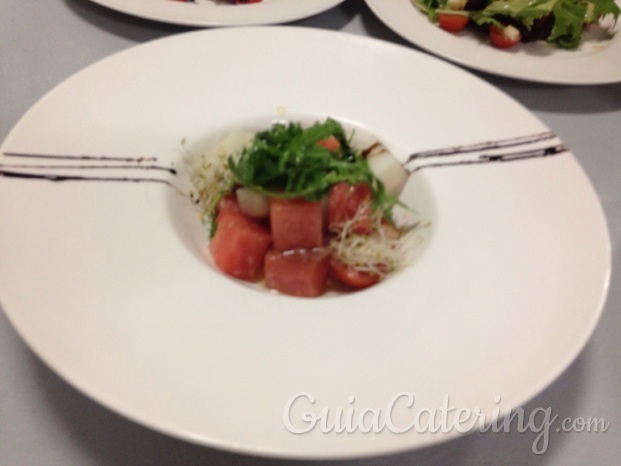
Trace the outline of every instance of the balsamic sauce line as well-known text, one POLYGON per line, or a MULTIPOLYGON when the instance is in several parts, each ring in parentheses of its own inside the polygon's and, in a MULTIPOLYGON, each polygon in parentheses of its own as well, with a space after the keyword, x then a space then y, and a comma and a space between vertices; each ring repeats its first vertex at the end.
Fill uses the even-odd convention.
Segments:
POLYGON ((82 162, 109 162, 105 164, 94 163, 88 165, 83 163, 75 164, 41 164, 37 165, 21 164, 0 164, 0 177, 43 180, 58 182, 65 181, 90 181, 113 182, 151 182, 163 184, 170 186, 180 193, 181 191, 168 180, 152 177, 100 176, 86 176, 52 172, 44 173, 29 172, 24 170, 127 170, 148 170, 165 171, 173 175, 177 175, 177 170, 171 167, 158 166, 151 163, 143 166, 142 162, 157 162, 157 157, 128 157, 106 156, 42 154, 13 152, 3 152, 4 157, 10 157, 28 159, 63 160, 82 162), (119 162, 118 164, 110 162, 119 162))
POLYGON ((84 163, 72 164, 41 164, 37 165, 21 164, 0 164, 0 177, 51 181, 55 182, 72 181, 124 182, 138 183, 143 182, 157 183, 167 185, 181 193, 179 189, 168 180, 152 177, 106 176, 92 176, 72 175, 65 173, 56 173, 52 172, 44 173, 29 172, 24 170, 128 170, 146 170, 164 171, 177 176, 177 169, 152 164, 157 161, 157 157, 133 157, 78 155, 67 155, 13 152, 3 152, 4 157, 9 157, 26 159, 61 160, 77 162, 95 162, 88 165, 84 163), (96 162, 107 162, 105 165, 96 162), (149 161, 147 165, 142 164, 149 161))
POLYGON ((569 150, 565 145, 559 144, 538 149, 534 149, 525 151, 496 154, 484 154, 475 159, 455 161, 449 161, 426 164, 417 166, 412 168, 406 167, 410 174, 414 173, 422 169, 452 166, 492 163, 508 162, 536 158, 546 157, 560 154, 569 150))
POLYGON ((109 182, 134 182, 132 183, 149 182, 158 183, 166 185, 172 188, 184 196, 184 193, 172 183, 169 180, 158 178, 128 177, 86 176, 74 175, 52 174, 41 174, 13 171, 7 170, 0 168, 0 177, 26 179, 43 180, 55 182, 74 181, 86 181, 109 182))
POLYGON ((76 155, 78 156, 63 155, 45 154, 10 152, 3 152, 3 155, 9 157, 34 158, 64 160, 81 160, 104 161, 135 162, 133 163, 152 162, 158 161, 156 157, 126 157, 104 156, 76 155))
POLYGON ((551 131, 547 131, 541 133, 492 141, 467 145, 461 145, 445 148, 419 152, 411 154, 407 159, 405 163, 421 158, 456 155, 475 152, 479 151, 513 147, 524 145, 551 139, 557 136, 551 131))
POLYGON ((16 168, 21 169, 49 169, 53 170, 58 169, 77 169, 94 170, 98 169, 107 170, 125 169, 136 170, 157 170, 166 171, 176 176, 177 172, 176 169, 167 167, 152 165, 39 165, 17 164, 0 164, 0 169, 12 169, 16 168))
MULTIPOLYGON (((554 133, 548 131, 537 134, 500 140, 415 153, 410 155, 403 165, 410 174, 426 168, 505 162, 545 157, 559 154, 568 151, 567 147, 561 144, 517 152, 482 154, 477 158, 468 160, 450 161, 431 163, 410 168, 406 165, 413 160, 439 156, 460 155, 479 151, 521 146, 554 138, 554 133)), ((65 175, 61 174, 41 174, 7 170, 5 168, 45 168, 54 169, 58 168, 91 169, 141 169, 164 170, 176 176, 177 171, 173 168, 150 165, 89 165, 65 166, 43 165, 14 165, 0 164, 0 177, 45 180, 58 182, 63 181, 92 181, 115 182, 153 182, 167 185, 183 194, 177 187, 168 180, 156 178, 93 176, 65 175)), ((78 156, 73 156, 3 152, 4 156, 13 157, 74 160, 116 161, 133 162, 139 163, 143 161, 156 161, 156 158, 136 158, 82 155, 78 156)))

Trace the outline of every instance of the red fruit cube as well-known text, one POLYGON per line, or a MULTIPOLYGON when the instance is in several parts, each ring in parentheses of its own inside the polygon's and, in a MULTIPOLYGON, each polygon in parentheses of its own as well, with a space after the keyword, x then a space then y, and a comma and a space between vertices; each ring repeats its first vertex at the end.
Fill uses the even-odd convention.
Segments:
POLYGON ((300 249, 281 252, 273 250, 268 251, 265 257, 264 271, 267 287, 289 295, 304 297, 316 297, 325 292, 330 263, 330 255, 326 250, 318 248, 311 250, 300 249))
POLYGON ((331 151, 335 151, 341 148, 340 143, 337 138, 333 135, 332 135, 327 138, 319 141, 318 140, 317 144, 331 151))
POLYGON ((277 251, 283 251, 297 249, 310 249, 323 246, 323 210, 321 201, 310 201, 302 199, 291 199, 270 198, 270 221, 273 244, 273 248, 277 251))
POLYGON ((370 234, 372 231, 371 215, 372 211, 372 192, 370 186, 365 183, 359 183, 351 185, 342 181, 333 186, 330 191, 328 197, 328 228, 332 231, 337 231, 341 230, 344 223, 355 218, 355 221, 351 228, 351 232, 361 234, 370 234))
POLYGON ((271 236, 268 230, 254 220, 235 210, 222 210, 217 217, 217 228, 209 246, 213 259, 220 270, 226 274, 238 278, 248 280, 257 279, 262 271, 264 257, 271 243, 271 236))

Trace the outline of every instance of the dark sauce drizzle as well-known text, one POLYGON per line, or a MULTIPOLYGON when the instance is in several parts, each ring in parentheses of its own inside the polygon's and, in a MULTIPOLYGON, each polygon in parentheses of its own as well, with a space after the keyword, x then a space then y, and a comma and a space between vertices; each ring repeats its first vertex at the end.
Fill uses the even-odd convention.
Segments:
MULTIPOLYGON (((547 131, 530 135, 467 145, 462 145, 413 153, 406 160, 402 165, 411 174, 423 169, 454 166, 506 162, 545 157, 560 154, 569 150, 566 146, 560 143, 543 147, 536 147, 519 151, 511 151, 499 153, 485 152, 500 149, 508 149, 520 147, 526 147, 556 138, 555 133, 547 131), (469 154, 475 154, 469 158, 453 159, 458 156, 469 156, 469 154), (426 161, 433 158, 439 158, 438 162, 426 161), (412 162, 423 162, 416 165, 412 162), (447 160, 450 156, 452 159, 447 160)), ((363 158, 367 158, 376 151, 387 152, 385 146, 380 142, 376 142, 360 152, 363 158)))
POLYGON ((143 182, 149 182, 167 185, 178 191, 177 187, 167 179, 153 177, 103 176, 74 175, 50 172, 40 173, 25 170, 63 170, 131 170, 164 171, 172 175, 177 175, 177 170, 172 167, 159 166, 152 163, 158 160, 153 157, 140 157, 136 158, 128 157, 98 156, 81 155, 77 156, 46 154, 40 154, 9 152, 4 152, 3 156, 16 158, 31 159, 62 160, 85 162, 96 162, 91 165, 85 163, 61 165, 57 164, 41 164, 37 165, 23 164, 0 164, 0 177, 44 180, 57 182, 70 181, 128 182, 138 183, 143 182), (96 163, 105 161, 105 164, 96 163), (116 164, 112 162, 120 162, 116 164))
POLYGON ((558 145, 525 151, 500 154, 484 154, 475 159, 455 161, 445 161, 406 168, 411 174, 423 169, 452 166, 469 165, 492 163, 507 162, 537 158, 541 158, 556 155, 568 151, 566 146, 560 144, 558 145))
POLYGON ((513 147, 521 146, 555 138, 555 134, 549 130, 541 133, 530 135, 480 143, 465 145, 454 146, 452 147, 414 153, 409 156, 405 163, 409 162, 416 159, 443 156, 447 156, 471 153, 479 151, 490 150, 513 147))
POLYGON ((114 170, 115 169, 152 170, 166 171, 176 176, 177 173, 176 169, 172 168, 153 165, 142 165, 138 166, 130 165, 55 165, 31 165, 21 164, 23 165, 15 164, 0 164, 0 169, 10 168, 29 169, 27 168, 36 169, 67 169, 67 168, 83 170, 106 169, 114 170))
MULTIPOLYGON (((122 164, 66 165, 14 165, 0 164, 0 177, 47 180, 56 182, 67 181, 136 182, 153 182, 167 185, 180 192, 178 188, 169 180, 152 177, 94 176, 88 176, 17 171, 12 169, 60 169, 64 168, 81 170, 102 169, 137 169, 165 171, 173 175, 177 175, 176 169, 152 164, 142 165, 143 162, 157 162, 155 157, 140 157, 136 158, 126 157, 98 156, 81 155, 76 156, 6 152, 2 155, 7 157, 102 162, 123 162, 122 164)), ((409 163, 416 160, 438 157, 456 156, 489 150, 512 148, 537 143, 555 138, 554 133, 548 131, 531 135, 468 145, 455 146, 447 148, 414 153, 409 156, 403 165, 409 173, 414 173, 422 169, 453 166, 505 162, 552 156, 568 151, 567 147, 562 144, 551 145, 546 147, 514 152, 480 154, 477 158, 453 161, 443 161, 408 167, 409 163)), ((366 158, 372 151, 382 145, 378 142, 362 151, 362 156, 366 158)))
POLYGON ((137 163, 141 163, 146 161, 151 162, 157 161, 157 158, 153 157, 125 157, 103 156, 77 155, 79 156, 59 155, 47 154, 19 153, 15 152, 4 152, 3 155, 10 157, 45 159, 70 160, 80 160, 103 161, 132 162, 137 163))

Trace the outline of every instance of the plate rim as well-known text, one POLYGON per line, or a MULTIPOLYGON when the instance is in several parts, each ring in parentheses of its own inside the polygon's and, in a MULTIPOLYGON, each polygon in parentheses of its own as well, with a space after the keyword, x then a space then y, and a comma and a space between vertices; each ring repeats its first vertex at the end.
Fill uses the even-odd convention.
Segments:
MULTIPOLYGON (((269 25, 298 21, 321 13, 335 7, 345 0, 324 0, 320 7, 299 9, 300 11, 282 11, 272 8, 273 12, 254 20, 248 13, 249 10, 224 16, 214 19, 205 18, 204 14, 189 14, 181 8, 189 8, 200 7, 202 12, 206 8, 217 8, 217 6, 210 7, 198 4, 191 5, 176 4, 170 0, 157 0, 162 2, 168 1, 173 5, 163 4, 156 11, 148 0, 138 0, 130 3, 126 0, 89 0, 92 2, 109 9, 143 19, 165 23, 193 27, 231 27, 269 25)), ((250 4, 248 5, 223 5, 219 8, 230 7, 253 8, 266 8, 258 4, 250 4)), ((304 7, 303 0, 296 0, 304 7)))
MULTIPOLYGON (((594 331, 603 310, 610 282, 611 265, 610 264, 610 234, 606 228, 608 234, 607 239, 608 260, 607 279, 601 295, 601 301, 598 312, 593 315, 593 326, 584 334, 584 341, 577 345, 575 349, 575 354, 567 356, 566 364, 562 364, 557 373, 549 375, 549 380, 543 384, 545 386, 537 390, 535 394, 528 397, 530 399, 546 387, 562 373, 574 360, 584 347, 594 331)), ((121 410, 109 405, 99 398, 95 398, 97 402, 117 413, 123 416, 132 419, 141 424, 176 437, 191 441, 195 440, 190 435, 167 431, 160 426, 152 426, 140 419, 136 419, 121 410)), ((215 440, 210 446, 240 453, 248 453, 260 456, 275 456, 273 452, 266 452, 259 449, 249 449, 242 446, 235 447, 220 444, 215 440)), ((305 454, 301 456, 292 455, 290 451, 288 455, 284 453, 283 457, 316 459, 321 458, 352 458, 366 456, 373 453, 366 452, 362 452, 360 456, 353 455, 349 452, 343 456, 309 456, 305 454)), ((103 59, 87 67, 88 68, 102 66, 101 63, 117 55, 126 53, 135 48, 148 46, 148 44, 143 44, 117 53, 103 59)), ((72 386, 77 388, 91 398, 94 398, 86 391, 84 391, 73 381, 55 369, 56 373, 62 376, 63 379, 68 381, 72 386)), ((83 71, 82 69, 58 85, 41 99, 44 99, 58 88, 65 86, 68 81, 83 71)), ((348 34, 332 31, 314 31, 308 34, 333 34, 345 37, 348 34)), ((348 40, 354 40, 368 41, 371 43, 382 42, 372 38, 358 37, 354 39, 352 35, 348 40)), ((425 60, 438 60, 416 51, 412 51, 406 47, 404 49, 414 53, 425 60)), ((460 69, 454 66, 454 68, 477 80, 491 88, 491 86, 483 80, 460 69)), ((412 449, 404 446, 403 450, 386 450, 374 452, 377 454, 385 454, 412 449)), ((54 369, 55 365, 42 355, 37 353, 37 355, 51 367, 54 369)), ((27 342, 29 347, 34 348, 31 343, 22 333, 20 329, 16 329, 22 338, 27 342)), ((11 140, 14 129, 10 131, 8 136, 0 146, 2 149, 6 142, 11 140)), ((16 126, 20 125, 27 120, 30 109, 19 121, 16 126)), ((15 328, 11 314, 5 309, 3 309, 9 320, 15 328)), ((188 33, 195 34, 214 33, 216 31, 199 31, 188 33)), ((605 222, 606 219, 600 204, 598 202, 601 216, 605 222)), ((571 153, 572 160, 581 169, 580 164, 571 153)), ((430 445, 445 440, 450 440, 450 438, 445 439, 440 439, 430 443, 430 445)), ((152 42, 166 41, 170 40, 170 38, 163 38, 152 42)), ((40 104, 40 100, 32 106, 31 110, 40 104)), ((516 105, 522 105, 510 98, 516 105)), ((292 27, 291 29, 302 30, 302 28, 296 28, 292 27)), ((396 45, 389 44, 390 48, 396 45)), ((204 443, 200 441, 196 443, 203 444, 204 443)), ((422 445, 416 448, 422 447, 427 445, 422 445)), ((590 184, 587 177, 586 181, 590 184)), ((402 47, 397 44, 396 47, 402 47)), ((277 29, 285 29, 281 27, 277 29)), ((530 113, 535 118, 537 117, 530 113)))

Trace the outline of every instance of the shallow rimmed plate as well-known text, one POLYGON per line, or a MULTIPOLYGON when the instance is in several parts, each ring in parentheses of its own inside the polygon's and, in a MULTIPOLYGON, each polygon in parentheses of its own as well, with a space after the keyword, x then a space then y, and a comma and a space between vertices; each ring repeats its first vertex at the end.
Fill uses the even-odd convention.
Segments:
POLYGON ((591 85, 621 82, 621 41, 618 34, 609 39, 599 41, 594 39, 586 41, 577 49, 571 51, 563 50, 539 43, 521 44, 510 50, 495 49, 475 35, 468 31, 453 34, 444 31, 428 20, 427 16, 415 7, 410 0, 366 0, 367 4, 380 20, 395 32, 413 44, 441 57, 470 68, 506 77, 538 82, 560 84, 591 85))
POLYGON ((343 2, 343 0, 264 0, 258 3, 239 5, 229 4, 212 0, 198 0, 194 2, 184 2, 169 0, 90 0, 96 3, 121 12, 147 19, 188 26, 240 26, 274 24, 289 22, 306 18, 325 11, 343 2))
POLYGON ((408 426, 427 409, 441 410, 445 404, 487 416, 522 405, 553 381, 578 355, 598 322, 607 290, 610 268, 610 247, 605 219, 592 187, 571 152, 524 161, 420 170, 410 178, 402 199, 431 224, 413 264, 380 285, 360 293, 316 299, 289 298, 259 291, 228 279, 209 266, 200 254, 208 240, 186 198, 174 189, 181 177, 166 170, 174 167, 182 174, 182 138, 193 148, 231 128, 290 117, 322 118, 328 115, 376 135, 402 160, 411 152, 537 133, 547 128, 529 111, 490 85, 453 65, 401 46, 357 36, 312 29, 262 27, 198 31, 144 44, 110 57, 76 74, 43 97, 19 122, 1 146, 3 152, 95 157, 69 161, 0 156, 0 301, 10 321, 34 352, 63 378, 101 404, 144 425, 189 441, 243 453, 302 458, 340 458, 387 453, 427 446, 459 435, 458 428, 441 431, 408 426), (304 412, 338 414, 338 408, 357 417, 374 409, 380 421, 390 414, 393 425, 365 434, 369 413, 352 433, 325 432, 304 412), (140 178, 145 182, 28 179, 7 176, 8 172, 140 178), (126 163, 105 157, 126 158, 135 169, 110 170, 107 166, 126 163), (66 164, 100 168, 53 169, 50 165, 66 164))

